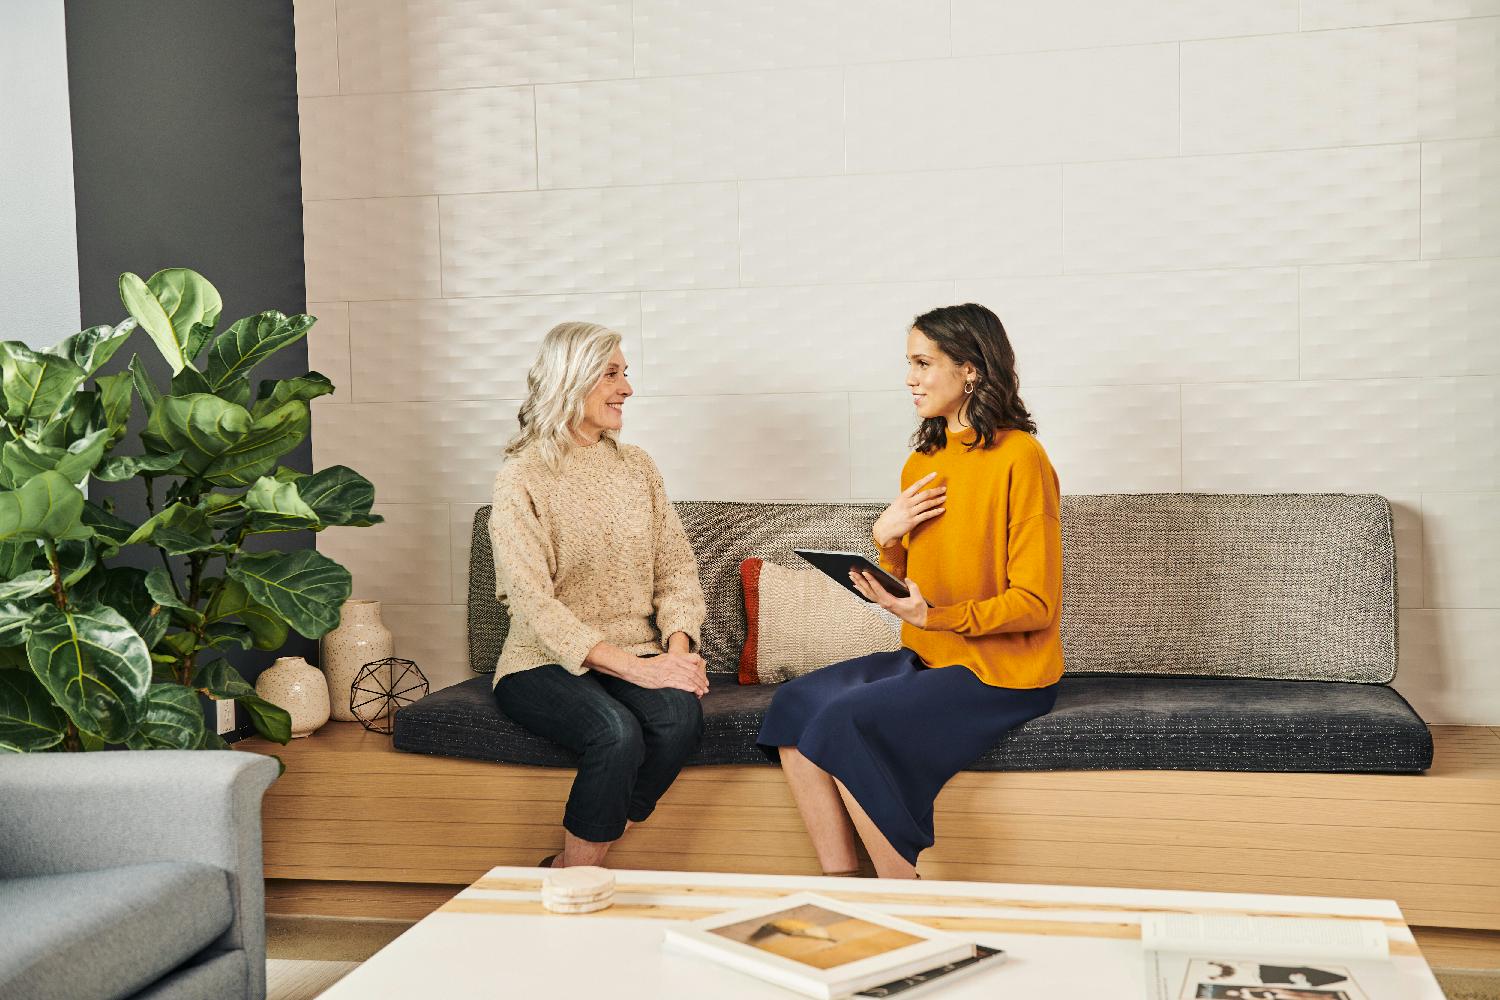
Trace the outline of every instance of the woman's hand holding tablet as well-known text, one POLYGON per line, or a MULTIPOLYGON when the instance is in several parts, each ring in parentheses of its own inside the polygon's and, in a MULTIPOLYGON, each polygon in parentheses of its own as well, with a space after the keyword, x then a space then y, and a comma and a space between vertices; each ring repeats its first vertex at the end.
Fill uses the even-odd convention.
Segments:
POLYGON ((835 551, 794 549, 793 551, 835 581, 870 603, 875 603, 903 620, 920 627, 925 623, 927 604, 915 582, 909 579, 902 582, 858 553, 835 551))

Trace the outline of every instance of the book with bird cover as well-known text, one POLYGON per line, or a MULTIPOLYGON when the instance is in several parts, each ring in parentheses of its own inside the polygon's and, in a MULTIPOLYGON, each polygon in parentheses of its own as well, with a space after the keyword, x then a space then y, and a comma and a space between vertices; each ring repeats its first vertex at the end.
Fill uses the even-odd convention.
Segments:
POLYGON ((970 941, 864 907, 810 893, 797 893, 666 929, 664 944, 668 950, 703 957, 819 1000, 836 1000, 901 978, 974 957, 975 945, 970 941))

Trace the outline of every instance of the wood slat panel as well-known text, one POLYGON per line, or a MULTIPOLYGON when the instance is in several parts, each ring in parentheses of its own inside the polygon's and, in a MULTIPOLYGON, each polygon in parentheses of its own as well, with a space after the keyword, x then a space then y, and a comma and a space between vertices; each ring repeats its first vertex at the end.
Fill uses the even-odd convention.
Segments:
POLYGON ((1433 968, 1500 970, 1500 932, 1464 930, 1435 927, 1411 927, 1412 932, 1429 964, 1433 968))
MULTIPOLYGON (((1257 774, 1198 772, 964 772, 952 781, 937 801, 938 843, 923 856, 923 872, 934 878, 1395 898, 1412 922, 1439 927, 1500 928, 1500 736, 1490 727, 1440 727, 1434 730, 1438 761, 1427 775, 1257 774)), ((399 753, 382 737, 350 724, 333 724, 285 749, 247 741, 241 748, 277 751, 289 768, 265 798, 267 876, 313 881, 465 884, 497 864, 529 865, 560 846, 560 817, 573 772, 399 753)), ((610 854, 616 867, 815 874, 818 868, 779 770, 756 766, 689 768, 669 791, 649 823, 632 831, 610 854)), ((311 906, 357 905, 318 898, 311 906)))

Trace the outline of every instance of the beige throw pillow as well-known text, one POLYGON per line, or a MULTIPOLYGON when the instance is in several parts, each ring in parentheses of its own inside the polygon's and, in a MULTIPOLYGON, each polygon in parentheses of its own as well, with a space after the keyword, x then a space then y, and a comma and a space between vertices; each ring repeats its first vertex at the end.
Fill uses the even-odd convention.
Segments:
POLYGON ((747 559, 740 566, 747 621, 747 636, 740 660, 740 684, 779 683, 841 661, 873 653, 900 649, 900 620, 855 596, 815 569, 790 569, 759 559, 747 559))

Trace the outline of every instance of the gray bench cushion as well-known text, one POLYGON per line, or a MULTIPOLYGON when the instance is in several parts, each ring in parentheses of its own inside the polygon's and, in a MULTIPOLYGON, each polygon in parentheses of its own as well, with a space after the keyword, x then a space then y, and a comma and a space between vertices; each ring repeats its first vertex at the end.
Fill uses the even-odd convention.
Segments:
MULTIPOLYGON (((1380 773, 1419 772, 1431 765, 1432 743, 1426 726, 1400 695, 1386 686, 1208 677, 1066 676, 1053 712, 1011 733, 973 765, 971 770, 1074 770, 1163 769, 1312 772, 1346 771, 1380 773)), ((509 721, 495 706, 489 677, 478 677, 434 693, 397 712, 393 743, 399 750, 521 764, 573 766, 573 754, 509 721)), ((704 742, 690 764, 768 764, 753 742, 775 686, 741 686, 721 678, 706 697, 704 742)))
MULTIPOLYGON (((1211 494, 1063 496, 1061 512, 1064 554, 1062 634, 1068 674, 1133 674, 1389 683, 1396 670, 1395 554, 1389 502, 1380 496, 1331 494, 1237 495, 1211 494)), ((799 547, 851 549, 874 555, 869 530, 882 504, 788 504, 691 501, 676 504, 697 559, 710 614, 703 630, 703 652, 714 674, 734 675, 746 631, 738 566, 743 559, 757 556, 789 567, 802 565, 791 549, 799 547)), ((492 672, 508 627, 508 615, 495 596, 493 561, 487 529, 488 506, 475 517, 469 581, 470 662, 475 672, 492 672)))
POLYGON ((66 998, 70 1000, 102 1000, 130 995, 151 984, 207 946, 229 927, 233 915, 227 871, 206 864, 186 862, 156 862, 94 871, 0 879, 0 996, 11 998, 66 998))

